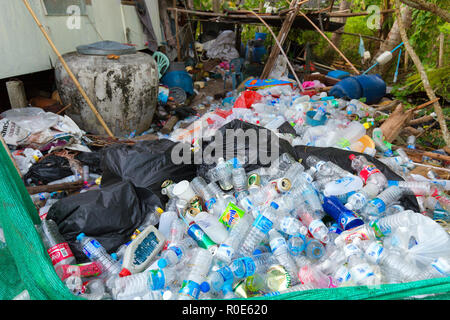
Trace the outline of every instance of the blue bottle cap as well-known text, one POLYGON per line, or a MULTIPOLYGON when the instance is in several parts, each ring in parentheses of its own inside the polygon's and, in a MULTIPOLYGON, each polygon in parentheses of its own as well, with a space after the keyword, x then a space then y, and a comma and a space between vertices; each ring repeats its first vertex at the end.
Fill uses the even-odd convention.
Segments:
POLYGON ((277 203, 273 202, 271 202, 270 206, 275 209, 278 209, 279 207, 279 205, 277 203))
POLYGON ((168 264, 166 259, 164 258, 160 258, 162 259, 159 259, 157 263, 158 267, 162 269, 166 267, 168 264))
POLYGON ((200 286, 200 290, 205 293, 209 291, 210 291, 210 286, 208 282, 203 282, 200 286))
POLYGON ((111 255, 111 259, 112 258, 117 261, 118 261, 118 257, 116 253, 112 253, 111 255))
POLYGON ((77 237, 77 239, 76 237, 77 241, 81 241, 86 235, 84 233, 80 233, 77 237))

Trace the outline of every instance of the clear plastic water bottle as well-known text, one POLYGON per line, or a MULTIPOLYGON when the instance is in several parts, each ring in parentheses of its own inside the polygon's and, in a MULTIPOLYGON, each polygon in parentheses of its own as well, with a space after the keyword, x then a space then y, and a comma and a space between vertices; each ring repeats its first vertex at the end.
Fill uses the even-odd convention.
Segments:
POLYGON ((332 280, 332 278, 326 275, 322 272, 315 266, 307 265, 300 268, 298 272, 298 278, 303 285, 310 285, 316 288, 330 288, 334 287, 332 280))
POLYGON ((353 154, 348 157, 352 161, 351 166, 353 170, 355 170, 365 183, 365 184, 370 183, 375 184, 379 188, 378 193, 385 189, 388 184, 387 180, 385 176, 374 164, 370 162, 363 156, 356 156, 353 154))
POLYGON ((45 247, 52 261, 53 266, 56 267, 61 265, 74 264, 77 262, 71 250, 69 245, 59 232, 57 224, 52 220, 44 219, 41 223, 39 230, 45 247))
POLYGON ((305 236, 308 232, 308 228, 297 218, 288 214, 287 215, 283 215, 274 221, 273 229, 275 229, 283 232, 284 234, 292 236, 303 235, 305 236))
POLYGON ((188 253, 191 248, 196 245, 193 239, 188 237, 177 243, 173 243, 169 244, 168 248, 162 252, 159 259, 157 263, 159 268, 164 269, 162 268, 170 267, 176 265, 188 257, 188 253))
POLYGON ((253 217, 246 213, 243 217, 238 220, 237 224, 232 227, 229 234, 227 239, 219 246, 215 254, 215 258, 226 263, 231 263, 231 261, 237 252, 248 232, 251 227, 253 221, 253 217))
POLYGON ((313 238, 305 237, 305 244, 306 242, 305 253, 306 257, 314 261, 319 259, 322 258, 325 253, 325 248, 323 244, 319 241, 313 238))
POLYGON ((170 232, 168 237, 166 241, 165 248, 164 246, 163 250, 167 248, 169 244, 174 243, 176 243, 182 240, 186 234, 187 230, 187 225, 180 219, 176 219, 172 221, 170 228, 170 232))
POLYGON ((302 212, 300 217, 303 223, 308 229, 312 236, 316 239, 326 244, 329 240, 328 233, 328 229, 321 219, 319 219, 315 216, 308 212, 304 211, 305 212, 302 212))
POLYGON ((288 248, 291 255, 291 256, 296 257, 302 254, 304 251, 306 247, 306 243, 305 241, 306 237, 301 235, 297 235, 293 236, 289 236, 287 243, 288 248))
POLYGON ((409 137, 408 135, 407 142, 407 148, 410 149, 416 149, 415 145, 416 143, 416 137, 414 135, 410 135, 409 137))
POLYGON ((114 279, 113 297, 118 300, 127 300, 132 299, 135 297, 141 297, 153 290, 162 290, 178 281, 177 271, 172 268, 167 268, 163 269, 152 269, 144 272, 131 275, 126 277, 114 279))
POLYGON ((384 141, 383 137, 383 133, 380 128, 375 128, 372 133, 372 138, 375 143, 377 149, 381 151, 385 157, 391 157, 393 156, 393 152, 391 148, 391 145, 384 141))
POLYGON ((418 279, 420 271, 414 264, 410 263, 402 256, 397 253, 391 252, 385 248, 378 242, 371 242, 367 247, 365 251, 366 256, 368 260, 375 264, 379 264, 383 266, 385 277, 389 279, 394 283, 410 282, 418 279))
POLYGON ((245 256, 251 255, 254 250, 259 243, 265 238, 270 230, 273 226, 273 223, 277 217, 277 211, 279 207, 278 203, 272 202, 269 207, 268 207, 262 212, 258 216, 255 220, 239 251, 239 253, 245 256))
POLYGON ((285 238, 277 231, 272 228, 269 232, 269 236, 270 246, 273 254, 281 265, 284 267, 291 277, 292 285, 296 285, 298 282, 295 276, 297 271, 297 267, 295 262, 291 256, 289 252, 288 246, 285 238))
POLYGON ((247 190, 247 175, 245 169, 236 161, 235 160, 233 164, 232 175, 232 181, 235 192, 241 192, 245 190, 247 190))
POLYGON ((186 277, 184 280, 178 295, 178 300, 197 300, 201 291, 206 292, 210 290, 208 283, 205 281, 210 269, 213 260, 213 256, 208 250, 201 248, 194 248, 195 251, 192 257, 189 261, 190 268, 186 277))
POLYGON ((404 193, 405 195, 428 196, 432 194, 434 190, 434 189, 431 183, 424 181, 399 181, 389 180, 388 183, 389 186, 396 186, 400 188, 404 193))
POLYGON ((373 220, 378 217, 385 212, 387 206, 395 202, 400 199, 403 195, 403 191, 399 187, 395 186, 392 186, 387 188, 383 191, 375 198, 369 201, 366 206, 362 209, 361 214, 365 217, 373 220))
POLYGON ((276 257, 271 253, 265 253, 252 256, 247 256, 243 257, 233 260, 229 267, 233 274, 235 279, 241 279, 246 278, 255 274, 261 274, 265 273, 270 266, 274 264, 278 264, 276 257))
POLYGON ((232 189, 233 187, 232 180, 232 176, 231 169, 232 167, 230 163, 225 161, 223 158, 219 158, 216 167, 210 170, 209 173, 210 177, 213 182, 218 181, 218 182, 220 186, 223 190, 228 191, 232 189))
POLYGON ((378 192, 378 187, 371 183, 367 183, 360 191, 350 194, 345 205, 349 210, 353 210, 358 211, 362 209, 369 201, 377 196, 378 192))
POLYGON ((92 237, 89 237, 82 233, 77 236, 77 242, 81 245, 83 253, 92 261, 94 261, 100 264, 102 269, 102 274, 108 277, 109 276, 118 275, 121 270, 121 266, 119 262, 115 260, 108 254, 106 250, 97 240, 92 237))
POLYGON ((361 285, 375 285, 379 283, 379 279, 377 278, 374 270, 370 264, 365 259, 363 251, 359 248, 354 243, 350 243, 344 247, 344 252, 347 258, 347 266, 349 270, 352 279, 356 284, 361 285))

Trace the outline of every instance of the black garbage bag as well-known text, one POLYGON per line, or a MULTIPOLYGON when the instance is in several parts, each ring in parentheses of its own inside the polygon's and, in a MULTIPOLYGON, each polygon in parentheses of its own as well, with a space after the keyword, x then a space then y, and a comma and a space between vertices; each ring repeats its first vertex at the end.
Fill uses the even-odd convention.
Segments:
POLYGON ((120 144, 109 147, 102 151, 101 167, 103 172, 102 179, 102 186, 107 186, 122 181, 130 181, 137 189, 145 189, 158 196, 162 202, 166 202, 168 198, 161 194, 161 184, 168 179, 178 182, 184 180, 192 180, 196 175, 196 167, 190 160, 186 163, 175 163, 173 160, 172 150, 180 144, 166 139, 151 141, 142 141, 132 146, 120 144))
POLYGON ((33 164, 23 178, 27 186, 32 184, 39 185, 45 185, 51 182, 62 179, 69 176, 73 175, 69 162, 67 158, 61 157, 55 155, 51 155, 34 164, 33 164))
POLYGON ((202 158, 202 161, 198 168, 197 174, 207 179, 207 172, 216 165, 218 158, 222 157, 226 160, 237 157, 247 172, 255 170, 261 167, 266 167, 270 166, 271 162, 279 157, 282 153, 287 153, 294 157, 296 156, 296 151, 288 141, 278 137, 275 133, 270 130, 260 126, 238 120, 233 120, 218 129, 215 135, 209 140, 204 139, 200 142, 201 150, 196 152, 194 156, 196 163, 200 162, 196 159, 202 158), (230 130, 229 137, 227 139, 227 131, 230 130))
MULTIPOLYGON (((297 160, 302 159, 302 164, 307 168, 305 161, 308 156, 313 155, 324 161, 330 161, 341 167, 343 169, 355 174, 355 173, 351 166, 351 161, 348 157, 352 154, 365 156, 367 160, 371 162, 385 175, 388 180, 403 181, 403 178, 398 175, 394 172, 386 165, 377 159, 366 154, 330 147, 326 148, 305 146, 295 146, 297 160)), ((416 212, 420 212, 419 206, 415 197, 416 196, 404 196, 400 199, 400 203, 407 209, 413 210, 416 212)))
MULTIPOLYGON (((114 252, 123 244, 129 241, 135 229, 139 227, 143 222, 147 212, 143 207, 140 198, 139 192, 130 182, 124 181, 94 190, 64 198, 55 203, 50 209, 47 218, 55 221, 58 226, 59 231, 68 243, 72 250, 78 263, 89 261, 75 240, 78 234, 84 233, 88 236, 92 236, 98 240, 105 248, 110 253, 114 252)), ((149 207, 152 202, 154 206, 161 206, 158 196, 146 194, 146 198, 145 205, 149 207)))
POLYGON ((101 153, 99 152, 81 152, 75 156, 75 159, 79 161, 84 165, 90 166, 89 167, 89 172, 101 175, 102 174, 101 165, 100 167, 101 161, 101 153))

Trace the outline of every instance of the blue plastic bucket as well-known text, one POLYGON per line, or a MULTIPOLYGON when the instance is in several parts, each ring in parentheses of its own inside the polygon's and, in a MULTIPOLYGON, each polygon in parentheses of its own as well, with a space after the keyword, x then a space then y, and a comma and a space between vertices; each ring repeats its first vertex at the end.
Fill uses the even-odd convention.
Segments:
POLYGON ((161 83, 169 87, 169 88, 176 87, 180 87, 187 93, 192 95, 194 92, 193 81, 191 76, 185 71, 184 71, 178 70, 180 71, 170 71, 165 74, 161 80, 161 83))

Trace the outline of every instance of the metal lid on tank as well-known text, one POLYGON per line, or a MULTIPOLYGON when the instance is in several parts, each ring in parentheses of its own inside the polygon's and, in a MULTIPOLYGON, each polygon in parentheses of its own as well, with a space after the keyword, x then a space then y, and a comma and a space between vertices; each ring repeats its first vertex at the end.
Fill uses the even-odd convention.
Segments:
POLYGON ((96 55, 105 56, 113 54, 116 55, 120 55, 135 54, 137 51, 135 47, 117 42, 113 41, 102 41, 94 43, 87 45, 82 45, 77 47, 76 49, 79 54, 88 55, 96 55))

